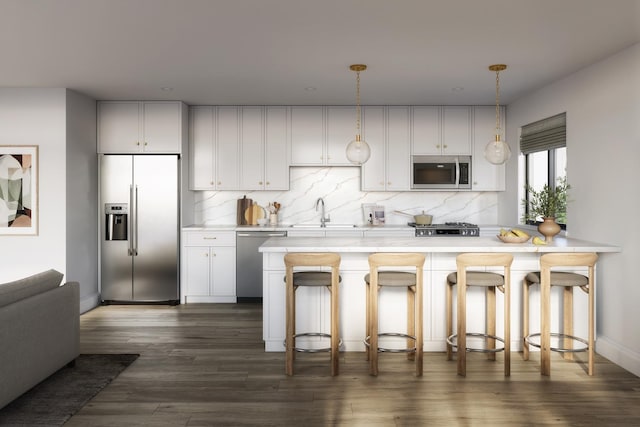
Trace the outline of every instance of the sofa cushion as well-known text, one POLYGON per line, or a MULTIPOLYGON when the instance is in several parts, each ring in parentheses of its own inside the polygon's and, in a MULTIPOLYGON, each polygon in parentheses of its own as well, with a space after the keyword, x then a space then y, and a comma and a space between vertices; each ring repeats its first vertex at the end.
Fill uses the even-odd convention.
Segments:
POLYGON ((60 286, 64 274, 52 269, 28 277, 11 282, 0 284, 0 307, 6 306, 15 302, 49 290, 60 286))

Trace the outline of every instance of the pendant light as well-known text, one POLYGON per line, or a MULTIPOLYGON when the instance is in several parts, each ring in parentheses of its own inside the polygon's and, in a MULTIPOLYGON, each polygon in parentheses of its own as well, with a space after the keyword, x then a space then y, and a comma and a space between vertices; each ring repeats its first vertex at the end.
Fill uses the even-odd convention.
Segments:
POLYGON ((360 92, 360 72, 366 70, 367 66, 363 64, 354 64, 350 66, 351 70, 356 72, 356 133, 355 139, 348 144, 346 150, 346 158, 352 163, 356 165, 362 165, 369 159, 371 154, 369 145, 365 141, 361 139, 360 127, 361 121, 360 92))
POLYGON ((499 97, 499 72, 504 70, 508 67, 504 64, 497 64, 489 66, 489 70, 496 72, 496 119, 495 140, 490 142, 486 145, 484 153, 485 157, 490 163, 498 165, 505 163, 511 157, 511 151, 507 142, 501 140, 500 114, 499 97))

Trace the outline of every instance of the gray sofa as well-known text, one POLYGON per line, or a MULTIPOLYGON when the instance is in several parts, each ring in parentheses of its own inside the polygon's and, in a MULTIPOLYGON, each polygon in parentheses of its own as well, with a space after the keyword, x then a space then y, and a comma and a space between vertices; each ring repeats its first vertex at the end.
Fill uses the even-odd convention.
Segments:
POLYGON ((68 282, 61 286, 63 274, 54 270, 49 270, 29 277, 0 285, 0 409, 67 364, 74 361, 79 353, 79 284, 75 282, 68 282))

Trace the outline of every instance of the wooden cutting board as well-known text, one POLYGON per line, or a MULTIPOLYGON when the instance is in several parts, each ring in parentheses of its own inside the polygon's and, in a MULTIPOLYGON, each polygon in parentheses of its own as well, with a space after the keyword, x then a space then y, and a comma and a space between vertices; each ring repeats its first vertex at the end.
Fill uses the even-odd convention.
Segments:
POLYGON ((246 209, 244 216, 246 221, 248 225, 257 225, 257 220, 265 217, 264 209, 256 203, 255 203, 246 209))
POLYGON ((247 223, 245 217, 245 213, 248 208, 252 206, 253 201, 245 196, 241 199, 237 199, 237 225, 246 225, 247 223))

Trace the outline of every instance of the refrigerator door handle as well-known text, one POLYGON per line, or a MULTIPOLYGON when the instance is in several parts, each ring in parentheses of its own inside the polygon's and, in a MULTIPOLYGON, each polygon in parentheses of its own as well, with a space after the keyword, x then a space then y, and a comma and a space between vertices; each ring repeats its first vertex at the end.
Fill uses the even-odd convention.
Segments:
POLYGON ((135 203, 133 217, 134 215, 134 235, 133 252, 133 256, 137 256, 138 254, 138 187, 136 184, 135 189, 135 203))
POLYGON ((129 212, 130 217, 128 235, 129 233, 128 242, 128 255, 133 257, 133 251, 134 251, 133 247, 134 225, 134 219, 133 215, 134 211, 133 198, 133 185, 130 185, 129 203, 130 209, 130 214, 129 212))

